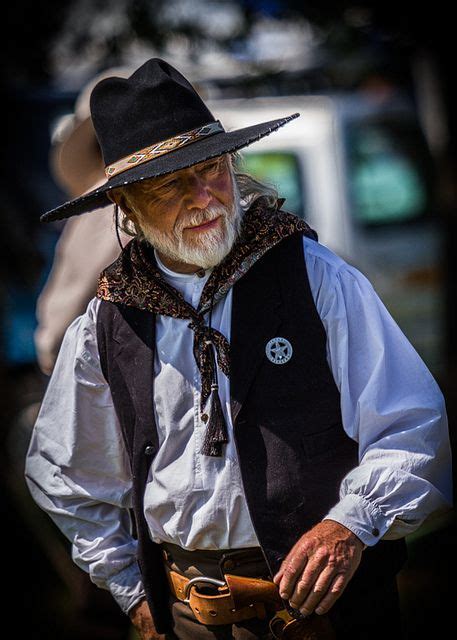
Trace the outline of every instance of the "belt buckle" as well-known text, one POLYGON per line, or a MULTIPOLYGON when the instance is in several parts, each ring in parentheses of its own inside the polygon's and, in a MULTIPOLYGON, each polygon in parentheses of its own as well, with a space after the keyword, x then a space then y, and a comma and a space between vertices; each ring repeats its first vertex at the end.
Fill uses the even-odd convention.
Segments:
POLYGON ((189 580, 185 587, 184 598, 183 602, 190 605, 190 594, 192 589, 195 585, 199 583, 203 583, 210 584, 217 587, 222 587, 227 586, 225 581, 218 580, 207 576, 200 576, 189 580))

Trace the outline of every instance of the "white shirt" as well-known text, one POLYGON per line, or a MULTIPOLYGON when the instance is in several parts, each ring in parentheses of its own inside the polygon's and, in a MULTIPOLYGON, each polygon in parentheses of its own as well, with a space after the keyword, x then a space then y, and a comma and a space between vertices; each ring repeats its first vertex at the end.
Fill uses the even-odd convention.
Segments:
MULTIPOLYGON (((369 547, 380 538, 398 538, 413 532, 430 513, 450 507, 452 500, 451 457, 444 397, 429 370, 401 331, 364 275, 321 244, 304 236, 305 261, 314 302, 327 334, 327 360, 340 393, 343 425, 347 435, 359 443, 359 465, 346 475, 340 486, 340 500, 326 516, 350 528, 369 547), (373 537, 374 527, 381 533, 373 537)), ((126 613, 144 595, 135 555, 137 545, 130 532, 131 482, 129 464, 109 387, 101 371, 96 336, 96 321, 100 300, 93 297, 84 313, 68 326, 33 432, 26 460, 26 480, 33 497, 72 542, 73 559, 99 587, 108 588, 126 613)), ((228 379, 219 371, 220 395, 229 431, 229 442, 221 459, 202 456, 199 452, 206 425, 200 419, 200 375, 192 353, 193 335, 187 321, 158 315, 156 319, 155 414, 161 447, 150 467, 143 507, 153 541, 170 541, 188 549, 234 548, 258 545, 243 491, 233 437, 228 379)), ((158 261, 166 279, 196 308, 207 277, 171 272, 158 261)), ((230 340, 232 291, 213 310, 212 325, 230 340)))

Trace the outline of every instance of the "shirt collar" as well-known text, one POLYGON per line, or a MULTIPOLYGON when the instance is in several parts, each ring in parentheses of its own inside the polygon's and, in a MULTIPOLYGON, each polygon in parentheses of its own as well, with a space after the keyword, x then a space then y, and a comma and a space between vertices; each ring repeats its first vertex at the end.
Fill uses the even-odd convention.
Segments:
POLYGON ((212 269, 200 270, 202 274, 204 270, 204 275, 198 275, 198 272, 190 273, 183 273, 174 271, 165 266, 159 257, 158 252, 154 248, 154 253, 158 268, 167 276, 183 282, 189 282, 197 279, 200 280, 206 280, 210 273, 211 273, 212 269))

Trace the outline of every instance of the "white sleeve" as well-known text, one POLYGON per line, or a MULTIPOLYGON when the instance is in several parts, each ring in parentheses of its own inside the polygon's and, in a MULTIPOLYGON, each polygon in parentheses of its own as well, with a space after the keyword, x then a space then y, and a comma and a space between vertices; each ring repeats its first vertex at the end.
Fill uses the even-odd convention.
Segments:
POLYGON ((47 513, 72 544, 72 556, 75 563, 89 574, 92 581, 101 588, 109 589, 121 608, 126 612, 144 596, 140 574, 136 559, 137 542, 132 535, 129 509, 131 505, 131 473, 120 427, 113 404, 110 389, 101 371, 96 336, 96 318, 100 300, 94 297, 88 304, 86 313, 76 318, 68 327, 34 427, 26 458, 25 473, 26 481, 33 499, 47 513))
POLYGON ((346 475, 340 486, 340 500, 325 517, 342 523, 359 536, 366 545, 374 545, 379 538, 392 539, 411 534, 432 513, 449 509, 452 503, 452 478, 450 446, 446 410, 443 395, 427 367, 387 310, 367 278, 328 249, 309 239, 304 240, 307 270, 314 299, 327 334, 327 359, 340 393, 343 425, 347 435, 359 443, 359 465, 346 475))

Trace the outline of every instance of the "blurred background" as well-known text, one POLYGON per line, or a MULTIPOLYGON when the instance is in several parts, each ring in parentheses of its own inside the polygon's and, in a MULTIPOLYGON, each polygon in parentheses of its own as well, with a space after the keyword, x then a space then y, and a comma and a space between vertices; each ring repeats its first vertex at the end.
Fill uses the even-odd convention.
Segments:
MULTIPOLYGON (((324 243, 367 276, 440 385, 447 401, 451 438, 455 441, 457 362, 455 257, 457 253, 456 129, 457 115, 454 87, 454 25, 445 3, 427 4, 277 0, 45 0, 39 3, 17 0, 9 6, 2 21, 0 89, 5 117, 1 152, 0 333, 2 538, 7 570, 5 612, 19 614, 19 629, 32 630, 35 638, 132 638, 136 637, 108 594, 95 588, 70 559, 68 543, 30 499, 23 480, 23 462, 30 435, 65 327, 84 310, 95 291, 97 273, 120 253, 111 220, 112 210, 81 216, 78 222, 39 223, 39 215, 105 180, 87 110, 88 87, 99 74, 114 68, 125 74, 152 56, 164 57, 192 80, 226 128, 236 128, 300 111, 301 117, 248 149, 242 156, 243 168, 276 186, 286 201, 283 208, 305 218, 324 243), (82 146, 91 153, 82 160, 82 146)), ((440 629, 451 623, 451 576, 455 575, 455 519, 452 513, 432 519, 407 539, 410 558, 399 579, 407 637, 421 638, 427 628, 440 629)))

